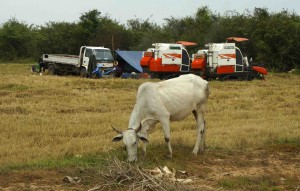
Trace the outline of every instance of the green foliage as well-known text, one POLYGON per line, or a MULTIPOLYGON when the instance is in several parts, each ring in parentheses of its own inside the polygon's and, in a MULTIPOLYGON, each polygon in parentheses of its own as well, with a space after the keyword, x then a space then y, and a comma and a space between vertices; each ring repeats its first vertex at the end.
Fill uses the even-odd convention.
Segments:
POLYGON ((99 28, 100 30, 101 26, 101 12, 100 12, 96 10, 93 10, 86 13, 84 13, 81 17, 80 15, 80 20, 79 24, 84 30, 87 35, 92 36, 96 34, 99 28))
POLYGON ((14 19, 11 19, 7 22, 2 25, 0 29, 0 58, 10 61, 15 59, 19 57, 24 58, 28 57, 30 56, 32 51, 34 51, 34 46, 31 45, 34 43, 34 30, 33 26, 28 26, 26 23, 20 22, 13 18, 14 19))
POLYGON ((145 50, 151 47, 153 43, 158 42, 168 42, 167 37, 163 32, 163 31, 160 26, 154 23, 151 23, 149 18, 145 20, 137 19, 132 19, 127 21, 128 30, 131 34, 131 45, 129 48, 132 50, 145 50))
POLYGON ((107 16, 102 16, 100 12, 96 10, 92 10, 86 13, 85 13, 80 17, 80 21, 78 24, 83 32, 81 35, 83 42, 81 42, 81 45, 85 44, 93 46, 104 46, 113 50, 116 49, 127 49, 130 45, 130 34, 123 25, 121 25, 116 21, 107 16))
POLYGON ((254 25, 252 33, 252 39, 254 42, 254 48, 256 52, 257 59, 264 63, 267 67, 277 72, 280 71, 288 71, 298 66, 299 66, 299 59, 300 53, 296 50, 299 48, 300 32, 300 17, 292 13, 285 11, 279 13, 275 13, 271 15, 265 10, 260 9, 256 9, 254 13, 254 17, 252 18, 254 25))
POLYGON ((80 26, 75 23, 58 22, 49 22, 44 26, 40 27, 40 29, 37 35, 38 41, 37 46, 41 48, 39 50, 35 56, 36 56, 40 55, 44 53, 56 53, 75 54, 79 54, 79 50, 80 46, 85 45, 84 32, 80 26))
POLYGON ((252 190, 262 190, 260 191, 266 190, 264 191, 273 190, 281 190, 277 188, 275 182, 274 183, 270 177, 253 177, 245 176, 241 176, 239 177, 227 178, 219 180, 218 184, 223 187, 229 189, 233 189, 252 190))
POLYGON ((280 145, 290 145, 290 147, 294 146, 297 147, 295 146, 300 146, 300 136, 299 138, 287 139, 289 138, 275 140, 274 143, 280 145))
POLYGON ((295 68, 294 70, 290 71, 291 74, 300 75, 300 68, 295 68))
POLYGON ((154 42, 175 42, 180 40, 197 42, 199 46, 188 50, 192 53, 196 52, 198 48, 203 48, 206 43, 213 42, 224 42, 227 37, 234 36, 249 38, 250 42, 239 44, 242 50, 249 58, 253 58, 257 62, 263 64, 271 71, 280 72, 286 72, 294 68, 300 68, 300 43, 300 17, 296 13, 285 10, 275 13, 270 12, 265 8, 255 8, 252 12, 246 9, 243 14, 233 11, 228 11, 222 15, 213 12, 206 6, 197 9, 194 15, 181 18, 165 18, 165 23, 161 26, 150 21, 150 18, 143 20, 137 18, 128 20, 126 26, 94 9, 81 15, 78 22, 69 23, 67 22, 49 22, 42 26, 35 26, 20 22, 15 19, 11 19, 0 26, 0 60, 5 61, 10 61, 30 58, 36 60, 42 53, 53 53, 78 54, 79 47, 83 45, 104 46, 114 50, 116 49, 129 50, 145 50, 151 47, 154 42))
POLYGON ((27 90, 29 87, 24 85, 16 84, 11 84, 13 83, 5 85, 0 86, 0 90, 4 90, 17 91, 27 90))
POLYGON ((2 173, 7 172, 12 170, 27 169, 31 169, 50 168, 54 169, 55 168, 61 168, 73 166, 87 167, 91 166, 95 167, 95 166, 99 167, 100 166, 105 166, 105 163, 107 163, 106 159, 108 154, 102 154, 100 155, 93 155, 73 156, 67 156, 60 158, 52 158, 45 160, 37 160, 24 164, 14 164, 0 167, 0 173, 2 173))

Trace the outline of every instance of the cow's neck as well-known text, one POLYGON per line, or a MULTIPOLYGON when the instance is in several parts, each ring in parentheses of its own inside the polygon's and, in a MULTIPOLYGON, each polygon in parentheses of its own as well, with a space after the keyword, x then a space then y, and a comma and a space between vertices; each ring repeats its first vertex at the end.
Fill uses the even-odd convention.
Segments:
POLYGON ((138 108, 137 110, 135 106, 132 112, 130 117, 128 129, 132 129, 137 130, 140 126, 141 120, 142 122, 141 116, 140 114, 142 113, 138 112, 138 108))

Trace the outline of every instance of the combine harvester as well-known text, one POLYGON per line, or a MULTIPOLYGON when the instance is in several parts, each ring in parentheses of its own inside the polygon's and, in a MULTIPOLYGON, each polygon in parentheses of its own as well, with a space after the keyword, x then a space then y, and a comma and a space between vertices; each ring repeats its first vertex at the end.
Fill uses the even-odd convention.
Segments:
POLYGON ((174 44, 166 43, 157 43, 153 44, 154 48, 150 48, 144 52, 140 63, 145 73, 149 73, 154 78, 166 79, 178 76, 182 74, 193 73, 198 75, 206 79, 216 79, 223 80, 227 79, 250 80, 255 78, 260 79, 264 79, 267 74, 267 70, 265 68, 258 66, 250 66, 247 57, 243 55, 240 49, 236 46, 235 42, 241 42, 249 40, 245 38, 229 37, 225 43, 210 43, 205 46, 209 49, 200 50, 190 58, 188 52, 185 47, 188 46, 193 46, 197 45, 196 43, 181 41, 174 44))

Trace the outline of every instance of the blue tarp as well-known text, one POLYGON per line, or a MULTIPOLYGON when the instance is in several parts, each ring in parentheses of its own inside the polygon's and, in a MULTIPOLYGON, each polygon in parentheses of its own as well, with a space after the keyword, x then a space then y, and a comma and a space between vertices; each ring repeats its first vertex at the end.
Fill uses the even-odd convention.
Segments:
POLYGON ((140 61, 142 57, 143 53, 143 51, 115 51, 118 55, 120 57, 127 63, 132 67, 137 70, 137 71, 142 73, 143 71, 143 70, 140 64, 140 61))

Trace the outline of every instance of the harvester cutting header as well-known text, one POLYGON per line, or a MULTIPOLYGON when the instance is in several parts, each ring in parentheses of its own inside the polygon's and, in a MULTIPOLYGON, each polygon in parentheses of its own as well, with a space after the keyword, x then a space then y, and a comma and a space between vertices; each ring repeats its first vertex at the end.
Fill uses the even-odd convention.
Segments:
POLYGON ((237 47, 235 42, 247 41, 248 39, 243 38, 229 37, 225 43, 210 43, 206 45, 207 49, 200 50, 195 54, 190 57, 185 47, 197 45, 196 43, 181 41, 173 44, 167 43, 154 43, 153 47, 144 52, 140 63, 144 70, 144 72, 150 73, 153 77, 164 78, 168 78, 180 75, 186 73, 193 73, 201 76, 207 79, 232 79, 251 80, 255 78, 264 79, 267 74, 267 70, 265 68, 258 66, 250 66, 248 62, 248 58, 242 54, 241 50, 237 47))

